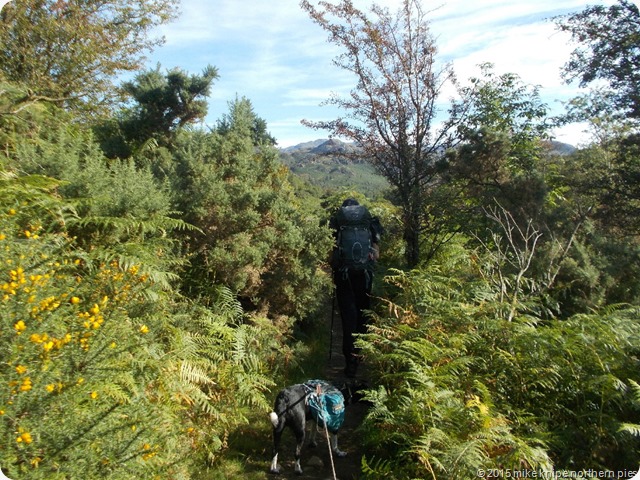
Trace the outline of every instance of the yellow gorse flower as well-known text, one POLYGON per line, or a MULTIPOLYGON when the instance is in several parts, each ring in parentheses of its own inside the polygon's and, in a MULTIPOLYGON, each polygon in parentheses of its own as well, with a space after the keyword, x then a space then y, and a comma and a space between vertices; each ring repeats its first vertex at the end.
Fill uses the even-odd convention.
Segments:
POLYGON ((56 309, 60 306, 60 302, 55 300, 57 299, 53 296, 50 296, 40 301, 39 306, 40 311, 52 311, 56 309))
POLYGON ((29 338, 29 340, 33 343, 41 344, 42 343, 47 341, 49 337, 45 332, 45 334, 33 333, 29 338))
POLYGON ((21 433, 15 440, 19 443, 24 443, 28 444, 32 443, 32 437, 30 433, 25 431, 26 432, 21 433))
POLYGON ((23 381, 21 387, 20 385, 20 390, 24 392, 29 391, 32 389, 32 383, 30 377, 26 377, 23 381))
POLYGON ((157 453, 158 452, 152 451, 151 452, 152 448, 151 444, 145 443, 141 449, 145 452, 142 456, 143 460, 147 461, 148 460, 154 457, 157 453))

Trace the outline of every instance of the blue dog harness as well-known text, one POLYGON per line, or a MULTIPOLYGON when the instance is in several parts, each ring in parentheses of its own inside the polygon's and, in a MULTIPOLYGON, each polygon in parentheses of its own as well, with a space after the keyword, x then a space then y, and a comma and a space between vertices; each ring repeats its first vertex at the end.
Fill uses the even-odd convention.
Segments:
POLYGON ((341 392, 335 387, 327 382, 320 380, 309 380, 303 385, 308 389, 307 404, 309 405, 311 414, 318 424, 322 429, 326 425, 328 430, 332 433, 337 433, 344 420, 345 411, 344 398, 341 392))

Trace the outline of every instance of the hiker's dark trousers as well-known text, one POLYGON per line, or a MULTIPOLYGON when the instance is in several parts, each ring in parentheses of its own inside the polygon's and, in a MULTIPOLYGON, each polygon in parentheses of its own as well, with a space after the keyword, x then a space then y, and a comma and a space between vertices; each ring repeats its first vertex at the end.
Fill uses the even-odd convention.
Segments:
POLYGON ((336 296, 341 318, 343 331, 343 353, 347 362, 356 361, 358 350, 354 345, 354 334, 366 333, 367 319, 364 311, 370 309, 370 296, 372 284, 373 274, 366 270, 335 270, 334 275, 334 282, 336 286, 336 296))

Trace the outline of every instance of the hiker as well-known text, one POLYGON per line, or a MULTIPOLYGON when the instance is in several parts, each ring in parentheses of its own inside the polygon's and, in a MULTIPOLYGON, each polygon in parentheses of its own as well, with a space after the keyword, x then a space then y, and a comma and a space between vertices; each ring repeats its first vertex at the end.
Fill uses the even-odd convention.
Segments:
POLYGON ((351 378, 355 378, 359 361, 358 350, 354 344, 355 339, 354 334, 366 333, 367 319, 365 311, 370 309, 370 296, 373 280, 373 271, 379 256, 379 244, 383 229, 377 217, 372 217, 367 208, 361 205, 354 198, 348 198, 343 202, 341 208, 330 218, 329 227, 334 231, 335 243, 331 261, 337 301, 342 323, 343 335, 343 354, 345 358, 345 374, 351 378))

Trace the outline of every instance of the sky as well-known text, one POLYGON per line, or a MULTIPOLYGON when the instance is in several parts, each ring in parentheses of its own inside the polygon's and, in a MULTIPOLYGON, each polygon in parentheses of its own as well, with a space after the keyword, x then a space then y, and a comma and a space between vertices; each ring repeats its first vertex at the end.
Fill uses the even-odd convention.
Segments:
MULTIPOLYGON (((268 129, 281 148, 321 138, 328 138, 328 132, 311 129, 302 125, 301 120, 332 120, 340 114, 334 107, 321 104, 333 94, 346 95, 355 85, 353 77, 331 63, 341 50, 327 41, 327 33, 314 23, 299 6, 299 0, 181 0, 179 19, 158 28, 156 34, 165 36, 165 44, 147 55, 149 69, 159 64, 164 71, 177 67, 191 74, 201 73, 207 65, 215 66, 220 74, 212 87, 206 124, 213 125, 229 110, 229 103, 243 97, 250 100, 257 115, 266 120, 268 129)), ((561 79, 561 71, 575 45, 569 43, 569 36, 558 31, 550 18, 584 10, 589 4, 613 5, 614 0, 435 0, 421 0, 438 48, 437 61, 451 63, 461 83, 479 74, 480 63, 492 62, 496 73, 516 73, 524 83, 539 86, 541 97, 554 115, 563 111, 562 103, 580 93, 578 85, 568 85, 561 79)), ((554 132, 556 139, 577 146, 587 141, 583 126, 573 125, 554 132)), ((377 0, 376 4, 388 6, 395 13, 402 0, 377 0)), ((372 2, 368 0, 354 0, 355 6, 367 11, 372 2)))

